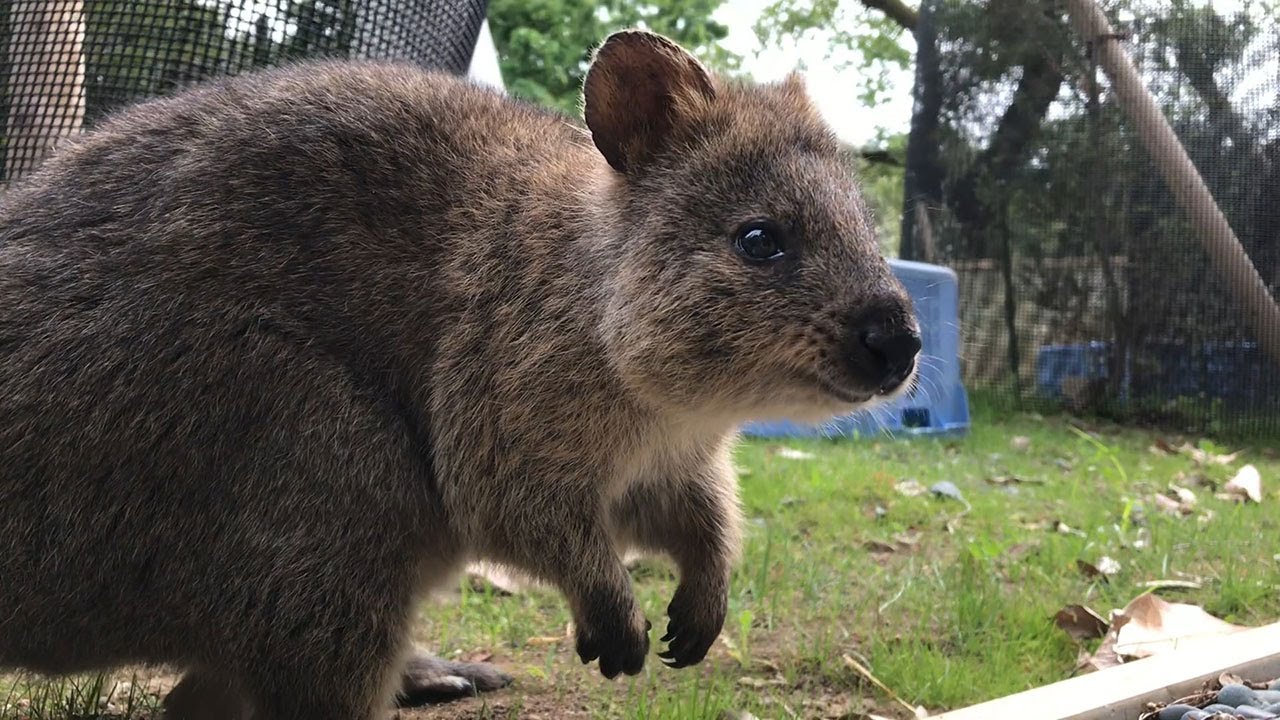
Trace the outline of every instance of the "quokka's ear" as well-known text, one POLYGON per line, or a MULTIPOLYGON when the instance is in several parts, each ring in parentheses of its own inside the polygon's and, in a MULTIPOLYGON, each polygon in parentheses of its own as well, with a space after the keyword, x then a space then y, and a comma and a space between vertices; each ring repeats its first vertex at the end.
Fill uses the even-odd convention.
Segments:
POLYGON ((706 68, 691 54, 672 41, 658 34, 641 30, 625 30, 610 35, 596 51, 584 83, 584 116, 596 146, 612 167, 622 172, 633 170, 662 149, 674 130, 684 123, 693 122, 715 96, 714 83, 706 68))

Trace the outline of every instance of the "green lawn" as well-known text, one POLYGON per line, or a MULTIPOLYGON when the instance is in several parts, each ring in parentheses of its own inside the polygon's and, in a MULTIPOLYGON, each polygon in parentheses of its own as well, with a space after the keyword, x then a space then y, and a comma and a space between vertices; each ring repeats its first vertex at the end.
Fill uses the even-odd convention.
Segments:
MULTIPOLYGON (((1262 446, 1248 447, 1230 465, 1199 465, 1189 457, 1152 448, 1158 437, 1174 446, 1200 440, 1083 423, 1087 436, 1073 429, 1070 419, 976 409, 972 434, 957 440, 925 440, 744 442, 738 456, 749 531, 744 560, 735 575, 725 633, 706 662, 694 669, 671 671, 652 659, 638 678, 609 682, 578 663, 565 633, 569 617, 559 595, 536 589, 508 596, 463 585, 458 592, 424 608, 417 636, 435 650, 466 658, 490 656, 518 679, 513 689, 405 717, 488 717, 717 718, 726 710, 749 712, 761 718, 855 717, 862 711, 904 717, 906 711, 853 670, 849 661, 863 665, 903 700, 939 712, 1069 677, 1079 650, 1050 620, 1064 604, 1083 603, 1104 614, 1138 595, 1143 581, 1174 578, 1199 581, 1201 589, 1161 591, 1167 598, 1194 603, 1237 624, 1262 624, 1280 617, 1280 541, 1280 480, 1280 458, 1262 446), (1261 506, 1215 499, 1213 490, 1247 462, 1260 469, 1265 496, 1261 506), (1189 488, 1199 497, 1195 513, 1177 518, 1159 511, 1151 498, 1174 482, 1189 488), (954 483, 967 502, 901 493, 894 487, 904 481, 954 483), (1119 561, 1121 570, 1107 582, 1086 578, 1076 560, 1095 563, 1104 555, 1119 561), (797 460, 781 446, 813 455, 797 460)), ((657 631, 675 583, 666 562, 648 560, 634 568, 637 591, 657 631)), ((37 691, 20 685, 13 697, 26 697, 37 691)))

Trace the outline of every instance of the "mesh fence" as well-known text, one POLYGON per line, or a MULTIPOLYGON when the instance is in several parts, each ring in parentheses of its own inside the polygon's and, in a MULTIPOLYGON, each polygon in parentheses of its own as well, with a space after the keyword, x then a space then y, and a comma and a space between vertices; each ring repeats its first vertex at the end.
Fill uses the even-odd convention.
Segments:
POLYGON ((1115 29, 1114 38, 1084 38, 1074 30, 1062 0, 924 0, 916 33, 919 45, 901 252, 904 257, 948 265, 959 275, 964 375, 969 388, 1014 403, 1046 402, 1199 430, 1275 434, 1280 431, 1280 363, 1261 349, 1280 329, 1253 321, 1231 290, 1239 279, 1216 271, 1206 255, 1203 215, 1214 210, 1180 203, 1143 143, 1150 124, 1127 114, 1099 60, 1098 43, 1119 43, 1134 64, 1274 299, 1280 283, 1280 8, 1275 3, 1177 0, 1104 0, 1101 4, 1115 29))
POLYGON ((457 73, 467 70, 488 0, 0 0, 0 186, 37 166, 59 139, 93 124, 102 115, 132 101, 166 93, 209 76, 231 74, 302 58, 329 57, 362 57, 404 60, 457 73))

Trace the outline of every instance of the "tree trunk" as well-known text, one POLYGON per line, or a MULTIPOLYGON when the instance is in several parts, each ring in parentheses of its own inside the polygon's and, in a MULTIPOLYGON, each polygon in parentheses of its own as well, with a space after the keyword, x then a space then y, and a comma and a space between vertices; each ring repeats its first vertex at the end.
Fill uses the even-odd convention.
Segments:
POLYGON ((942 188, 944 173, 938 159, 939 150, 937 134, 942 104, 942 80, 940 70, 935 11, 938 0, 923 0, 915 30, 917 49, 913 111, 908 139, 904 177, 904 202, 901 225, 900 257, 907 260, 921 259, 921 219, 930 220, 932 214, 942 205, 942 188))

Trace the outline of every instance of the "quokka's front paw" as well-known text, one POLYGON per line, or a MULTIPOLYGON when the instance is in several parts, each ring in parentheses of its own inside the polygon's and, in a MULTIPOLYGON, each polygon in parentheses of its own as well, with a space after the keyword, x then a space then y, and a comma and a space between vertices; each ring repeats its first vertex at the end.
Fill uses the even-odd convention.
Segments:
POLYGON ((683 668, 701 662, 721 632, 727 611, 727 590, 681 582, 668 608, 669 623, 666 634, 659 641, 669 643, 666 651, 657 654, 669 668, 683 668))
POLYGON ((600 603, 585 608, 577 629, 577 652, 584 665, 598 658, 601 675, 612 680, 620 674, 637 675, 642 669, 650 647, 649 632, 651 625, 629 597, 627 603, 600 603))

